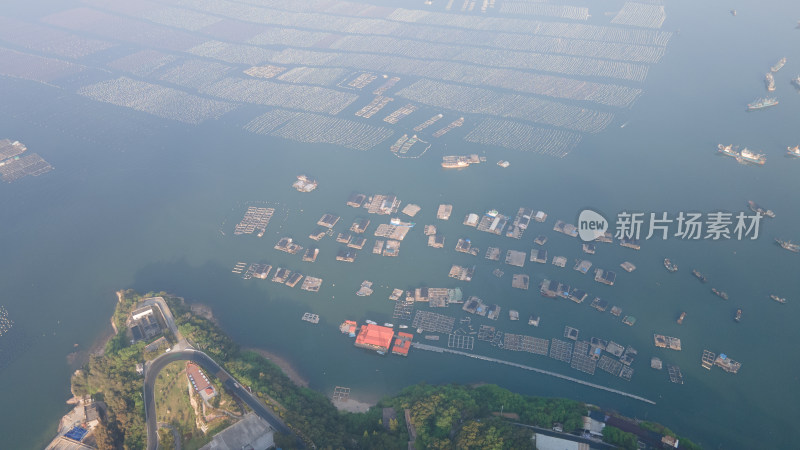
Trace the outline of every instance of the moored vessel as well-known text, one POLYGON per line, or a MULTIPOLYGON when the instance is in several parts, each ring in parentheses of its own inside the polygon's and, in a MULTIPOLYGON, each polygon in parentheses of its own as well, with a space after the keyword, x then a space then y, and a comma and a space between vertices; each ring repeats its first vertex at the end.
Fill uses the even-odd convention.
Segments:
POLYGON ((777 296, 776 294, 770 294, 770 298, 775 301, 782 304, 786 303, 786 298, 777 296))
POLYGON ((664 265, 666 269, 670 272, 675 272, 679 269, 678 268, 677 264, 673 263, 669 258, 665 258, 664 261, 664 265))
POLYGON ((772 73, 767 73, 765 76, 765 81, 767 89, 770 92, 774 91, 776 87, 775 86, 775 82, 774 77, 772 73))
POLYGON ((779 239, 775 239, 776 243, 782 247, 782 248, 795 253, 800 253, 800 244, 797 244, 790 241, 784 241, 779 239))
POLYGON ((705 283, 707 282, 707 278, 701 273, 695 269, 693 269, 692 272, 692 274, 702 282, 705 283))
POLYGON ((800 157, 800 145, 795 145, 797 146, 791 147, 787 146, 787 155, 789 156, 800 157))
POLYGON ((787 60, 787 58, 783 56, 776 64, 771 67, 771 72, 777 72, 782 68, 783 68, 787 60))
POLYGON ((712 288, 712 292, 716 295, 725 300, 729 300, 727 299, 729 298, 727 293, 723 291, 721 291, 715 288, 712 288))
POLYGON ((771 210, 765 209, 751 200, 749 200, 748 203, 748 207, 749 207, 751 211, 759 213, 764 216, 771 217, 769 218, 773 218, 775 217, 775 213, 771 210))
POLYGON ((766 155, 761 153, 756 153, 746 148, 745 148, 740 152, 739 161, 742 162, 759 165, 764 165, 766 161, 766 155))
POLYGON ((737 309, 734 319, 736 322, 740 322, 742 317, 742 309, 737 309))
POLYGON ((682 324, 686 316, 686 312, 682 312, 677 320, 677 324, 682 324))
POLYGON ((719 153, 723 155, 738 158, 740 153, 733 149, 733 145, 728 145, 718 144, 718 153, 719 153))
POLYGON ((779 103, 777 98, 760 98, 747 105, 747 110, 756 110, 765 108, 777 105, 779 103))

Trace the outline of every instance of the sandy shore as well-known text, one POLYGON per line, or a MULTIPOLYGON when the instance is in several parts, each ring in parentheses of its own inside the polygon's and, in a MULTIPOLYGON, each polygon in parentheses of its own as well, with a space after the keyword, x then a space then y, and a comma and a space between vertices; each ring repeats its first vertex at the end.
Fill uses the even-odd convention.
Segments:
POLYGON ((366 412, 374 405, 369 403, 364 402, 360 402, 353 399, 349 399, 344 401, 333 401, 334 406, 341 411, 345 411, 355 413, 361 413, 366 412))
POLYGON ((304 378, 293 368, 289 362, 277 355, 266 350, 251 348, 245 350, 254 351, 272 362, 281 368, 284 373, 297 385, 303 387, 308 387, 308 381, 304 378))

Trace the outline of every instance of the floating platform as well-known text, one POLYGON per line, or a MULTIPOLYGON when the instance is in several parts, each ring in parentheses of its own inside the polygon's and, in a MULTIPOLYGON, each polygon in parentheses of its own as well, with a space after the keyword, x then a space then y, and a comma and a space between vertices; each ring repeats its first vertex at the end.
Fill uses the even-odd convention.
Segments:
POLYGON ((534 240, 534 243, 538 245, 545 245, 548 240, 547 236, 542 235, 538 235, 534 240))
POLYGON ((579 334, 579 330, 575 328, 569 326, 565 326, 564 333, 564 337, 568 339, 570 339, 574 341, 577 341, 579 334))
POLYGON ((450 270, 448 276, 456 279, 462 281, 470 282, 474 273, 475 265, 470 268, 457 265, 453 265, 450 270))
POLYGON ((455 318, 453 317, 427 311, 417 311, 412 322, 412 327, 426 331, 447 334, 452 334, 455 322, 455 318))
POLYGON ((584 274, 586 274, 590 268, 591 268, 592 264, 590 261, 586 260, 577 260, 575 266, 574 265, 574 270, 578 271, 584 274))
POLYGON ((371 288, 373 283, 370 281, 364 280, 366 281, 363 281, 359 289, 356 293, 357 296, 368 296, 372 294, 373 293, 373 289, 371 288))
POLYGON ((595 270, 595 278, 594 276, 595 281, 608 285, 613 286, 615 282, 616 278, 616 274, 612 271, 599 268, 595 270))
POLYGON ((328 228, 333 228, 340 219, 340 217, 334 214, 326 213, 317 221, 317 225, 322 226, 328 228))
POLYGON ((303 282, 301 286, 301 290, 312 292, 319 292, 323 279, 314 277, 307 276, 303 282))
POLYGON ((234 235, 251 234, 257 230, 259 231, 258 236, 262 237, 265 230, 275 211, 275 208, 270 208, 248 207, 241 221, 235 226, 234 235))
POLYGON ((428 237, 428 246, 434 248, 443 248, 444 246, 445 240, 444 236, 435 235, 431 235, 429 236, 428 237))
POLYGON ((274 249, 285 252, 291 254, 295 254, 304 248, 293 241, 292 237, 282 237, 279 241, 274 247, 274 249))
POLYGON ((302 258, 303 261, 308 262, 315 262, 319 254, 319 249, 315 247, 309 247, 304 254, 302 258))
POLYGON ((729 373, 737 374, 741 367, 741 363, 731 359, 727 357, 727 355, 723 353, 720 353, 715 360, 714 364, 729 373))
POLYGON ((450 217, 452 213, 452 210, 453 206, 449 204, 440 204, 437 211, 437 218, 441 220, 449 220, 450 217))
POLYGON ((701 366, 707 370, 711 370, 714 364, 715 358, 716 358, 716 354, 708 350, 704 350, 701 359, 701 366))
POLYGON ((414 217, 421 209, 421 207, 417 205, 413 204, 407 204, 403 209, 401 212, 404 214, 408 215, 410 217, 414 217))
POLYGON ((309 322, 314 324, 318 324, 319 322, 319 315, 306 312, 307 313, 304 313, 301 319, 301 320, 309 322))
POLYGON ((622 321, 623 323, 629 326, 633 326, 636 322, 637 320, 634 316, 628 315, 629 316, 625 316, 622 321))
POLYGON ((620 266, 629 273, 634 271, 635 269, 636 271, 636 266, 633 264, 627 261, 624 262, 620 264, 620 266))
POLYGON ((663 335, 659 334, 654 334, 654 345, 659 348, 666 348, 678 351, 682 350, 681 349, 681 340, 678 338, 663 335))
POLYGON ((651 368, 658 370, 662 370, 663 366, 661 359, 657 357, 652 357, 651 360, 651 368))
POLYGON ((566 235, 573 237, 578 237, 578 230, 574 225, 566 223, 560 220, 555 223, 553 230, 566 235))
POLYGON ((495 247, 489 247, 486 252, 485 259, 493 261, 499 261, 500 255, 501 252, 499 248, 495 247))
POLYGON ((514 274, 512 277, 512 287, 514 288, 526 290, 529 288, 529 276, 526 274, 514 274))
POLYGON ((523 267, 527 256, 526 252, 514 250, 508 250, 505 259, 505 263, 514 266, 519 267, 523 267))
POLYGON ((669 377, 672 383, 680 384, 684 384, 683 376, 679 367, 675 365, 667 365, 669 377))
POLYGON ((296 190, 300 192, 307 193, 314 191, 318 186, 318 182, 315 180, 305 175, 298 175, 296 181, 292 185, 296 190))
POLYGON ((354 221, 350 228, 350 231, 357 234, 363 234, 366 230, 370 223, 371 220, 364 218, 354 221))
POLYGON ((595 297, 590 305, 593 308, 600 312, 604 312, 607 310, 609 303, 605 300, 604 300, 599 297, 595 297))

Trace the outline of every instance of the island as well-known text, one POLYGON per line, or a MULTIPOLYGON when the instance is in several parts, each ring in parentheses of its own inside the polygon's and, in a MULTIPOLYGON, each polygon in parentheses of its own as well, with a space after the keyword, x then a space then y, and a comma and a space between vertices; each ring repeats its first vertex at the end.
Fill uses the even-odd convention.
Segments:
POLYGON ((639 446, 695 449, 699 447, 660 424, 638 421, 575 400, 526 396, 492 385, 412 385, 359 413, 346 412, 350 388, 337 388, 332 399, 303 385, 296 375, 290 378, 283 369, 257 351, 239 348, 215 323, 210 311, 165 292, 142 295, 130 290, 117 292, 118 301, 111 320, 114 331, 102 351, 91 356, 87 364, 71 376, 73 410, 63 417, 57 435, 47 448, 147 449, 198 448, 384 448, 536 448, 538 444, 634 449, 639 446))

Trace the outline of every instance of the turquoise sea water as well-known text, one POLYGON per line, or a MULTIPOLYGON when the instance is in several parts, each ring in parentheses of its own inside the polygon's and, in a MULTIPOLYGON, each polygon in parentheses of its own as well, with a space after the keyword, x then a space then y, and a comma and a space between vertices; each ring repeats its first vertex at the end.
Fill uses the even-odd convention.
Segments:
MULTIPOLYGON (((249 116, 241 111, 201 126, 187 126, 93 102, 47 86, 11 79, 0 80, 3 103, 0 137, 19 139, 54 165, 55 172, 1 186, 0 301, 16 324, 10 333, 1 337, 0 395, 16 412, 0 424, 8 448, 40 447, 50 439, 67 400, 70 366, 65 358, 76 343, 85 350, 107 329, 117 289, 164 290, 211 306, 224 329, 244 346, 264 347, 288 359, 316 390, 329 394, 335 386, 350 386, 355 399, 372 401, 417 382, 492 382, 526 394, 572 397, 636 417, 659 421, 708 448, 790 448, 800 366, 795 350, 800 293, 796 279, 800 258, 773 245, 773 237, 798 239, 800 161, 784 158, 785 146, 799 144, 800 95, 788 81, 800 72, 799 30, 794 29, 800 8, 791 2, 740 2, 736 5, 669 2, 664 29, 677 31, 662 62, 651 69, 642 98, 603 132, 588 137, 565 159, 464 144, 458 129, 446 137, 447 148, 434 147, 420 160, 399 160, 382 148, 361 152, 320 145, 306 145, 246 134, 238 128, 249 116), (635 347, 639 352, 630 383, 599 371, 589 377, 549 358, 499 350, 479 341, 474 352, 558 372, 650 398, 656 406, 513 368, 459 357, 412 350, 409 358, 381 357, 357 349, 336 328, 345 319, 391 321, 390 289, 421 286, 454 287, 504 307, 498 322, 473 319, 507 332, 561 339, 565 324, 580 329, 582 338, 597 336, 635 347), (593 265, 618 271, 617 285, 608 288, 571 269, 572 260, 582 256, 578 242, 551 231, 555 220, 574 222, 579 210, 590 206, 612 217, 618 212, 741 211, 749 198, 777 212, 777 219, 763 221, 758 241, 647 241, 640 252, 600 243, 593 265), (349 193, 395 193, 402 201, 423 207, 396 259, 371 255, 372 235, 354 265, 332 260, 339 245, 331 238, 322 241, 320 260, 312 264, 271 249, 280 236, 291 235, 304 245, 313 243, 306 237, 325 211, 343 216, 336 230, 343 230, 366 212, 344 206, 349 193), (485 234, 460 224, 465 214, 495 209, 513 216, 520 205, 546 211, 550 216, 545 224, 532 224, 521 241, 485 234), (229 271, 236 262, 261 260, 325 279, 321 292, 313 294, 263 281, 243 280, 229 271), (639 319, 633 328, 582 304, 544 299, 534 288, 542 278, 555 278, 603 297, 639 319), (528 263, 522 270, 482 259, 487 246, 529 251, 537 234, 548 235, 548 254, 568 257, 567 269, 528 263), (264 237, 232 236, 232 227, 250 202, 270 202, 279 208, 264 237), (747 114, 743 106, 763 93, 763 73, 783 55, 790 61, 776 76, 779 107, 747 114), (734 143, 766 152, 766 167, 743 166, 715 154, 717 143, 734 143), (744 364, 738 376, 699 367, 702 349, 726 353, 744 364), (485 153, 488 162, 459 171, 443 171, 439 164, 441 154, 485 153), (666 372, 649 369, 650 355, 681 367, 686 384, 670 384, 666 372), (682 352, 657 349, 651 344, 654 331, 683 339, 682 352), (446 274, 453 263, 478 266, 471 283, 451 281, 446 274), (289 187, 300 172, 316 176, 321 188, 302 195, 289 187), (447 239, 443 251, 426 247, 423 224, 434 224, 447 239), (453 251, 457 238, 468 237, 483 251, 476 258, 453 251), (531 291, 511 290, 511 273, 531 274, 531 291), (438 203, 455 205, 449 223, 434 219, 438 203), (353 296, 363 279, 376 283, 371 297, 353 296), (317 327, 298 320, 307 310, 321 315, 317 327), (662 266, 664 256, 676 262, 681 270, 671 275, 662 266), (711 286, 725 289, 732 297, 726 302, 709 293, 711 286), (532 311, 542 316, 541 327, 529 327, 525 320, 532 311), (703 286, 689 274, 696 267, 711 281, 703 286), (630 275, 617 267, 625 259, 639 267, 630 275), (771 291, 790 298, 785 306, 769 300, 771 291), (517 309, 523 321, 509 322, 506 310, 517 309), (738 307, 745 311, 741 324, 731 320, 738 307), (497 266, 507 273, 500 281, 490 273, 497 266), (493 164, 501 158, 512 162, 506 170, 493 164), (688 315, 682 327, 674 322, 682 310, 688 315)), ((461 318, 463 312, 452 307, 439 312, 461 318)), ((384 218, 370 215, 371 229, 384 218)))

